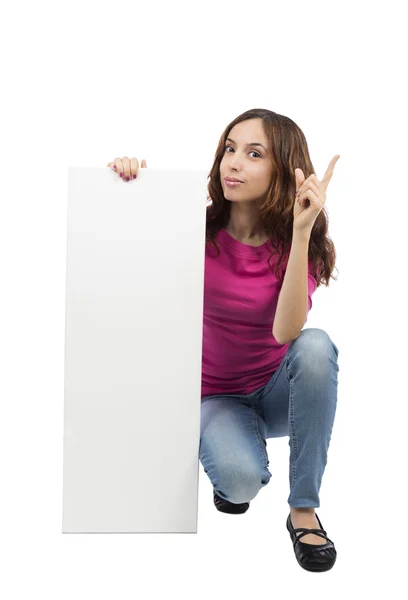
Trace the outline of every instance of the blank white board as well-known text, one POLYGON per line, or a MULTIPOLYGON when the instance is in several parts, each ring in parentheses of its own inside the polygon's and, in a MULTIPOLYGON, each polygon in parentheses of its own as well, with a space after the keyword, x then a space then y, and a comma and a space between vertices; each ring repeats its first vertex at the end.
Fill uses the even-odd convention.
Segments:
POLYGON ((202 170, 139 169, 137 180, 125 182, 109 168, 68 167, 67 252, 65 346, 63 481, 63 533, 153 532, 197 533, 204 277, 206 212, 208 173, 202 170))

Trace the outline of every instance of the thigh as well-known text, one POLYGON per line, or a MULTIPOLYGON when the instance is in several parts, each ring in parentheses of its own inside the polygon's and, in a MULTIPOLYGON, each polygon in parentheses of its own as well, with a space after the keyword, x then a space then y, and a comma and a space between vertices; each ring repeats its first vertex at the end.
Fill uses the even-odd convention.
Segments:
POLYGON ((200 443, 199 457, 204 469, 214 484, 227 476, 234 477, 238 474, 250 477, 269 479, 270 475, 267 469, 269 462, 266 447, 264 423, 248 401, 248 396, 242 395, 221 395, 204 398, 201 402, 200 443))
POLYGON ((268 384, 251 394, 251 400, 257 411, 265 424, 265 439, 289 436, 289 410, 290 382, 287 375, 286 365, 288 354, 286 354, 277 370, 273 374, 268 384))

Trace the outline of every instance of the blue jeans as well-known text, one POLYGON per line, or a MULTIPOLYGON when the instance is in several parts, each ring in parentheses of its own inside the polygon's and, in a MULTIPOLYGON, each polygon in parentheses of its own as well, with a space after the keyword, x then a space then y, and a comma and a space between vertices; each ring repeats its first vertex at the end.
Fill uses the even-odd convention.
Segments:
POLYGON ((288 502, 290 507, 320 507, 319 492, 324 471, 335 416, 337 401, 338 348, 323 329, 310 328, 301 331, 300 335, 292 341, 278 369, 273 373, 269 383, 248 395, 226 394, 206 396, 201 399, 200 445, 199 458, 217 494, 222 498, 234 503, 250 502, 262 487, 268 484, 271 477, 265 439, 289 436, 290 456, 289 475, 290 491, 288 502))

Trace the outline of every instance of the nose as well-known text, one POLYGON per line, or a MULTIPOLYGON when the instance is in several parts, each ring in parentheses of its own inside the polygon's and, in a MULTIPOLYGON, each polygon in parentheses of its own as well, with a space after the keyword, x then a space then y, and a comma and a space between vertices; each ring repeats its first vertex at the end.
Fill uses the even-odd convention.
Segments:
POLYGON ((235 157, 229 159, 228 162, 229 168, 235 171, 240 171, 240 160, 242 159, 237 158, 237 155, 233 156, 235 157))

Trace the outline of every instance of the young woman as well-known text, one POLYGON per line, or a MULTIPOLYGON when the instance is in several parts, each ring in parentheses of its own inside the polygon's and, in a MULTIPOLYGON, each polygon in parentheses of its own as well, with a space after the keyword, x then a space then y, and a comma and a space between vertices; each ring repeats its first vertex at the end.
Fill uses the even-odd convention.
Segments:
MULTIPOLYGON (((312 305, 311 296, 320 284, 329 285, 336 258, 335 248, 327 234, 328 222, 324 207, 327 187, 339 155, 333 158, 322 180, 316 178, 303 131, 289 118, 265 109, 252 109, 240 115, 227 126, 219 141, 208 185, 210 203, 207 208, 203 335, 200 460, 214 488, 214 503, 219 511, 236 514, 246 512, 250 502, 271 479, 266 448, 268 438, 289 436, 290 456, 289 474, 290 492, 288 499, 290 510, 286 523, 298 563, 308 571, 326 571, 334 565, 337 554, 334 544, 328 537, 315 511, 320 506, 319 495, 335 416, 337 399, 338 349, 325 330, 314 328, 302 330, 312 305)), ((139 166, 137 159, 124 157, 107 164, 126 180, 136 177, 139 166)), ((144 159, 140 167, 148 167, 144 159)))

